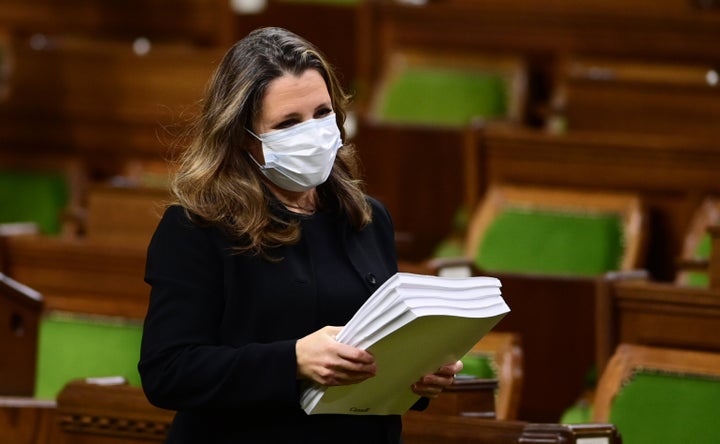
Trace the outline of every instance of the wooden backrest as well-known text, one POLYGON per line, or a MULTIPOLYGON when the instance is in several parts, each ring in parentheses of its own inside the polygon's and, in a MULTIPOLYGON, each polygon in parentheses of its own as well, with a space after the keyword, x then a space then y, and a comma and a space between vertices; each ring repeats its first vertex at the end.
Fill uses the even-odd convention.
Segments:
POLYGON ((478 342, 463 359, 465 366, 464 373, 473 374, 471 365, 488 365, 492 367, 492 376, 498 380, 498 389, 496 395, 496 418, 502 420, 513 420, 518 418, 518 412, 520 401, 523 378, 523 353, 520 335, 516 333, 490 331, 478 342))
POLYGON ((627 442, 639 443, 648 442, 681 443, 689 442, 712 443, 720 439, 720 425, 717 421, 717 412, 720 405, 720 353, 702 352, 627 344, 620 344, 600 379, 593 406, 593 421, 605 421, 614 423, 627 442))
POLYGON ((712 238, 708 230, 709 226, 720 224, 720 198, 713 196, 707 196, 695 210, 685 235, 675 281, 678 285, 686 285, 709 286, 709 277, 707 273, 708 262, 710 258, 712 238))
POLYGON ((682 134, 694 137, 716 138, 720 121, 720 70, 711 64, 689 64, 601 58, 591 58, 578 56, 565 58, 560 66, 551 107, 564 121, 563 125, 566 131, 584 130, 677 135, 682 134))
POLYGON ((720 329, 720 291, 706 288, 683 286, 666 282, 656 282, 649 280, 646 273, 610 273, 598 282, 596 317, 594 324, 596 328, 596 359, 599 371, 603 369, 616 347, 622 343, 705 351, 720 352, 720 340, 712 332, 720 329))
POLYGON ((38 327, 43 305, 42 295, 33 289, 28 287, 5 275, 0 272, 0 396, 32 396, 35 379, 37 341, 38 339, 38 327))
POLYGON ((147 246, 162 215, 164 208, 170 197, 169 191, 163 188, 153 187, 118 186, 99 184, 90 188, 87 197, 87 217, 85 225, 85 236, 92 242, 104 242, 121 245, 130 245, 147 246))
POLYGON ((52 309, 142 319, 146 313, 149 294, 148 286, 143 280, 147 249, 147 245, 115 244, 104 242, 89 242, 85 239, 53 239, 41 236, 10 236, 5 239, 5 253, 4 266, 8 274, 43 293, 47 309, 52 309))
POLYGON ((530 258, 527 262, 528 266, 537 268, 525 270, 518 268, 495 268, 496 271, 597 274, 611 270, 636 268, 641 264, 645 235, 645 216, 639 197, 630 193, 608 192, 495 184, 489 190, 471 218, 468 230, 465 255, 469 258, 475 260, 478 267, 488 269, 482 261, 493 267, 509 266, 515 260, 520 268, 525 258, 530 258), (606 245, 609 249, 605 251, 603 245, 597 245, 597 261, 576 269, 572 263, 583 257, 590 257, 591 244, 595 235, 606 237, 607 241, 617 243, 606 245), (517 253, 512 260, 490 258, 489 248, 506 248, 517 253), (554 233, 539 234, 533 231, 543 223, 551 228, 554 233), (502 233, 499 223, 524 225, 508 228, 514 232, 502 233), (497 236, 498 242, 508 241, 502 245, 490 246, 490 236, 497 236), (557 231, 563 218, 573 218, 567 226, 559 228, 566 234, 557 231), (543 263, 535 263, 531 256, 538 254, 543 263), (576 230, 577 236, 562 240, 565 235, 572 236, 570 229, 576 230), (582 250, 583 254, 575 255, 573 250, 582 250), (591 226, 596 218, 599 222, 599 226, 591 226), (557 259, 557 264, 549 263, 552 258, 557 259), (537 215, 537 225, 531 218, 537 215), (575 224, 576 219, 578 223, 577 229, 570 226, 575 224), (566 252, 558 250, 566 247, 566 252))

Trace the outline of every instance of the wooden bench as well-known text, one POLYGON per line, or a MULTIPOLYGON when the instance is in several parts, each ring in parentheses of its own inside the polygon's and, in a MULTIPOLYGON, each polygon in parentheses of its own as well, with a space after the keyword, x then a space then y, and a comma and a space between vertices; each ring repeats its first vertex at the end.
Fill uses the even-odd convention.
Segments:
POLYGON ((592 421, 613 422, 627 442, 699 443, 704 442, 716 442, 720 437, 720 428, 717 420, 717 410, 720 404, 720 353, 684 349, 680 347, 671 348, 623 343, 618 346, 602 374, 593 406, 592 421))
MULTIPOLYGON (((83 444, 134 444, 162 442, 174 413, 151 406, 140 389, 124 385, 112 386, 99 386, 80 381, 75 381, 68 384, 58 398, 57 414, 60 436, 68 442, 83 444)), ((535 424, 519 421, 506 421, 445 415, 437 415, 426 412, 408 412, 403 419, 403 440, 409 444, 446 442, 451 443, 463 443, 482 442, 502 444, 507 443, 582 443, 582 438, 596 438, 607 444, 620 443, 618 433, 611 424, 600 424, 565 426, 557 424, 535 424)))
POLYGON ((522 0, 495 0, 479 2, 468 0, 429 0, 419 5, 414 2, 389 2, 378 0, 366 2, 361 19, 371 23, 375 32, 363 40, 358 66, 362 77, 371 83, 382 63, 382 56, 388 47, 401 47, 406 44, 424 47, 430 50, 438 48, 471 48, 478 51, 493 51, 497 53, 525 55, 537 69, 539 86, 548 87, 552 84, 553 66, 558 57, 567 54, 589 54, 597 56, 632 57, 669 61, 716 61, 720 55, 720 49, 714 44, 720 32, 720 16, 716 13, 720 6, 715 2, 668 0, 660 4, 644 1, 629 5, 621 0, 590 0, 580 4, 571 0, 529 4, 522 0))
POLYGON ((87 214, 82 224, 82 236, 60 238, 37 235, 3 237, 4 253, 3 265, 6 273, 43 293, 47 310, 57 310, 118 316, 139 319, 144 318, 150 289, 143 280, 147 247, 169 197, 168 190, 157 188, 117 187, 106 185, 96 185, 89 189, 87 214))
POLYGON ((550 105, 556 119, 562 119, 562 123, 554 122, 555 126, 560 125, 564 131, 574 131, 623 132, 645 134, 683 135, 687 137, 717 140, 720 123, 720 72, 714 63, 649 62, 641 59, 602 58, 574 55, 561 59, 550 105))
POLYGON ((649 235, 645 260, 646 267, 655 280, 673 281, 676 269, 676 261, 680 254, 684 237, 694 211, 706 195, 720 192, 717 173, 720 168, 720 145, 690 139, 647 135, 621 135, 612 133, 578 132, 556 135, 537 130, 490 126, 479 130, 475 142, 467 146, 466 161, 475 165, 478 172, 477 181, 467 183, 467 188, 485 190, 490 182, 504 182, 540 186, 562 186, 583 189, 611 189, 639 194, 649 213, 649 235))
POLYGON ((599 285, 597 316, 595 323, 597 330, 597 359, 599 369, 603 368, 618 345, 624 343, 720 352, 720 340, 713 332, 720 330, 720 290, 681 286, 671 283, 662 283, 641 279, 616 281, 614 275, 609 275, 599 285))

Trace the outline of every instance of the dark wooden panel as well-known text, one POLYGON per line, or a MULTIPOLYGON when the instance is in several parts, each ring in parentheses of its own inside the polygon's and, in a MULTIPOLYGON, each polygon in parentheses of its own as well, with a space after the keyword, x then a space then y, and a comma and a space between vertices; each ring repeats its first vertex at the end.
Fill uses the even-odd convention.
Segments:
POLYGON ((430 256, 434 248, 452 229, 453 216, 464 202, 463 187, 464 166, 462 156, 464 131, 452 128, 408 127, 365 122, 360 124, 354 141, 362 161, 368 192, 382 201, 388 208, 393 218, 398 239, 398 251, 400 258, 408 260, 422 260, 430 256))
POLYGON ((34 393, 36 368, 36 353, 37 349, 39 320, 43 306, 42 296, 35 290, 25 286, 1 273, 0 274, 0 396, 30 396, 34 393))

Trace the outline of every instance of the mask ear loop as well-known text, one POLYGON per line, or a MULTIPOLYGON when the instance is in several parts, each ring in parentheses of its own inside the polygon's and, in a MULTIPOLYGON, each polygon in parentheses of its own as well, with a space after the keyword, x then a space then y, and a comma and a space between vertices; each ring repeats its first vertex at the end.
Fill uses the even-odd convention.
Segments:
MULTIPOLYGON (((254 163, 258 166, 259 169, 264 169, 264 166, 259 163, 250 152, 249 150, 245 150, 248 156, 252 161, 254 163)), ((262 139, 247 127, 244 127, 245 130, 259 141, 262 142, 262 139)))
POLYGON ((254 133, 253 131, 246 127, 243 128, 250 134, 256 138, 257 140, 262 141, 261 137, 254 133))

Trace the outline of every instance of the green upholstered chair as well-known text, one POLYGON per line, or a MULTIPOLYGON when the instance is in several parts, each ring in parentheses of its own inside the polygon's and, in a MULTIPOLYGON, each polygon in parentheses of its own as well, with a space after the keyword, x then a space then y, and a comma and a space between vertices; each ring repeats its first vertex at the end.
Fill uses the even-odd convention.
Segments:
POLYGON ((488 332, 462 359, 464 367, 461 374, 483 379, 498 379, 498 388, 496 394, 496 418, 500 420, 512 420, 517 418, 522 380, 522 350, 520 336, 514 333, 502 332, 488 332))
POLYGON ((485 271, 514 272, 550 275, 595 276, 611 270, 630 270, 641 266, 641 254, 644 243, 644 217, 640 199, 632 194, 496 184, 491 187, 471 218, 465 248, 465 256, 478 268, 485 271))
POLYGON ((132 385, 140 385, 137 363, 139 359, 142 325, 140 320, 136 320, 63 312, 47 312, 41 320, 39 330, 35 398, 42 399, 54 399, 68 382, 75 379, 119 376, 124 378, 132 385))
POLYGON ((594 402, 593 421, 615 423, 623 438, 623 442, 634 444, 657 443, 671 444, 678 443, 708 444, 720 442, 720 423, 717 419, 720 408, 720 354, 716 353, 651 347, 627 344, 621 344, 609 362, 600 380, 594 402))
POLYGON ((720 199, 714 196, 707 196, 695 211, 685 236, 678 270, 675 281, 679 285, 709 287, 709 279, 707 268, 711 250, 711 237, 706 229, 710 226, 720 224, 720 199))
POLYGON ((71 190, 70 190, 67 176, 62 172, 18 170, 0 170, 0 223, 7 223, 30 222, 36 223, 43 234, 58 234, 62 229, 61 216, 69 203, 71 190))
MULTIPOLYGON (((87 179, 83 163, 72 156, 58 155, 49 155, 38 156, 31 153, 9 151, 0 154, 0 224, 19 224, 34 225, 37 232, 48 235, 67 234, 71 228, 69 222, 81 212, 81 201, 87 179)), ((3 233, 12 234, 14 230, 3 230, 3 233)))
POLYGON ((370 117, 375 121, 399 124, 429 125, 459 127, 469 124, 473 119, 480 118, 487 120, 496 119, 518 122, 522 117, 526 89, 525 66, 519 59, 460 54, 435 54, 416 51, 392 54, 382 74, 371 106, 370 117))

